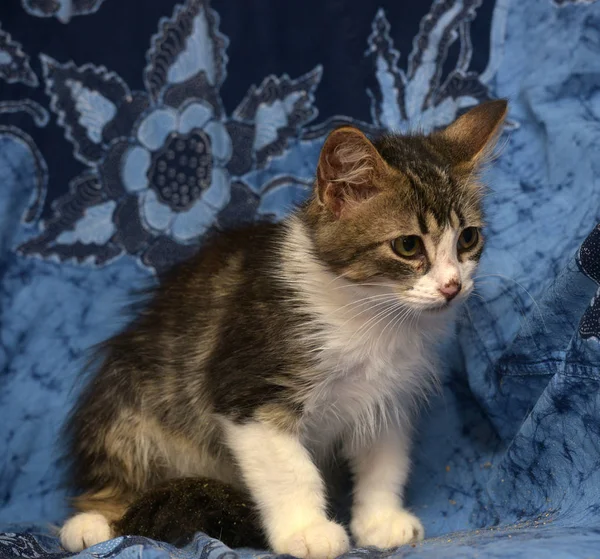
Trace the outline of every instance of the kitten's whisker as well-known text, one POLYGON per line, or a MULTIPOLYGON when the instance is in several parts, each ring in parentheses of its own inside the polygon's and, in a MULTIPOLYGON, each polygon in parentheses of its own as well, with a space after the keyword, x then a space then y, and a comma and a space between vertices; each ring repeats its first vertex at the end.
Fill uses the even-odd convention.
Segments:
MULTIPOLYGON (((384 320, 389 316, 394 313, 398 310, 402 308, 402 304, 398 303, 391 308, 388 312, 383 314, 383 316, 379 315, 381 317, 374 323, 363 333, 359 339, 358 343, 362 342, 363 339, 367 336, 370 331, 384 320)), ((360 332, 364 327, 368 325, 368 321, 367 323, 357 330, 356 333, 360 332)))
POLYGON ((375 326, 396 310, 400 303, 397 303, 388 308, 384 308, 363 324, 353 333, 350 339, 349 344, 354 340, 356 335, 360 334, 360 335, 356 343, 359 345, 371 329, 371 328, 375 326))
MULTIPOLYGON (((378 345, 381 338, 387 329, 389 327, 397 321, 399 317, 403 316, 403 312, 399 312, 397 316, 392 318, 392 320, 388 321, 388 324, 384 327, 379 336, 375 344, 376 347, 378 345)), ((404 307, 399 310, 404 310, 404 313, 409 313, 411 312, 410 308, 404 307)))
MULTIPOLYGON (((520 329, 526 325, 529 331, 529 335, 533 340, 533 332, 530 321, 525 312, 525 308, 519 298, 510 292, 506 292, 512 299, 514 304, 518 304, 520 308, 516 309, 520 315, 519 322, 520 329)), ((487 307, 491 304, 480 294, 473 291, 472 294, 482 300, 483 303, 485 303, 487 312, 491 313, 487 307)), ((469 313, 473 327, 475 325, 467 305, 465 307, 469 313)))
MULTIPOLYGON (((385 305, 389 303, 394 303, 390 309, 385 307, 379 311, 370 319, 357 330, 351 336, 349 344, 360 331, 363 328, 374 320, 386 318, 384 315, 389 314, 390 310, 393 311, 395 307, 399 304, 395 297, 393 301, 386 301, 380 302, 373 306, 354 315, 340 326, 339 329, 342 329, 347 323, 356 318, 365 312, 379 306, 385 305)), ((338 358, 335 370, 342 373, 346 372, 340 370, 340 366, 341 360, 343 356, 341 354, 338 358)), ((362 341, 363 336, 361 335, 358 342, 362 341)))
MULTIPOLYGON (((464 308, 468 316, 470 322, 473 328, 475 329, 476 327, 475 323, 473 319, 469 308, 468 305, 465 305, 464 308)), ((487 303, 485 300, 485 299, 482 298, 483 301, 487 303)))
POLYGON ((483 296, 475 291, 473 291, 472 290, 471 295, 478 298, 483 301, 483 302, 487 304, 487 302, 483 296))
POLYGON ((340 327, 340 328, 346 325, 353 320, 365 313, 369 311, 385 305, 390 305, 396 302, 394 299, 387 300, 381 301, 375 304, 370 306, 366 309, 364 309, 348 318, 340 327))
POLYGON ((386 308, 379 312, 370 319, 360 326, 352 335, 350 339, 350 343, 354 340, 356 335, 360 334, 360 335, 357 341, 357 346, 361 343, 365 336, 370 330, 372 326, 376 326, 382 320, 387 316, 395 311, 395 306, 390 307, 386 308))
POLYGON ((413 312, 414 314, 414 310, 409 307, 405 307, 405 311, 403 313, 399 313, 398 317, 394 320, 393 327, 394 328, 395 328, 398 335, 402 326, 402 325, 413 312))
MULTIPOLYGON (((526 324, 530 336, 533 340, 533 331, 531 325, 530 320, 527 316, 525 311, 525 307, 519 297, 509 291, 504 292, 510 296, 514 304, 518 306, 517 310, 521 317, 519 320, 519 325, 522 329, 526 324)), ((487 305, 489 305, 489 301, 487 301, 484 297, 477 293, 473 292, 473 294, 477 296, 487 305)), ((489 313, 492 312, 487 309, 489 313)))
POLYGON ((528 296, 536 307, 538 313, 542 323, 544 331, 547 331, 547 329, 544 317, 540 307, 536 300, 531 294, 521 283, 514 279, 504 275, 496 273, 486 274, 474 277, 473 279, 474 281, 485 278, 498 278, 510 281, 522 289, 528 296))
POLYGON ((388 313, 385 312, 385 309, 377 315, 368 321, 364 323, 361 327, 357 329, 357 333, 361 331, 362 329, 367 327, 374 319, 379 318, 385 318, 385 316, 387 316, 392 312, 394 312, 399 309, 402 305, 399 301, 395 301, 394 304, 390 305, 389 310, 388 308, 388 313))
POLYGON ((415 324, 416 324, 417 316, 420 316, 422 312, 422 310, 417 312, 412 313, 411 318, 410 316, 409 329, 411 330, 413 329, 415 324))
POLYGON ((343 272, 340 274, 331 279, 331 281, 326 285, 329 286, 338 280, 346 278, 350 271, 345 271, 347 272, 343 272))
POLYGON ((334 312, 338 312, 348 307, 355 306, 359 304, 368 304, 366 303, 373 300, 396 298, 392 295, 388 294, 378 294, 359 299, 346 304, 341 307, 337 308, 334 312))
POLYGON ((352 283, 335 287, 334 289, 356 288, 359 287, 387 287, 391 288, 396 289, 398 288, 398 284, 383 283, 377 282, 362 282, 360 283, 352 283))

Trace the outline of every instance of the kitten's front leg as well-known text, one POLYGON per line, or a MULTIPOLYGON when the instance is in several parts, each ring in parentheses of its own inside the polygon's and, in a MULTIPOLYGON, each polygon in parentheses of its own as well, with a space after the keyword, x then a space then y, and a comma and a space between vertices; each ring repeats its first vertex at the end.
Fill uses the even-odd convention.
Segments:
POLYGON ((355 478, 354 499, 352 513, 351 530, 358 546, 373 546, 384 549, 422 540, 424 536, 424 529, 418 518, 403 508, 401 494, 407 479, 409 468, 409 440, 400 432, 388 432, 372 444, 360 449, 352 449, 347 452, 355 478))
POLYGON ((238 425, 228 422, 226 429, 228 442, 240 468, 245 481, 258 506, 268 540, 275 552, 289 554, 302 558, 319 559, 331 559, 349 550, 349 538, 343 527, 329 520, 326 514, 326 500, 323 480, 309 453, 296 437, 259 422, 253 423, 238 425))

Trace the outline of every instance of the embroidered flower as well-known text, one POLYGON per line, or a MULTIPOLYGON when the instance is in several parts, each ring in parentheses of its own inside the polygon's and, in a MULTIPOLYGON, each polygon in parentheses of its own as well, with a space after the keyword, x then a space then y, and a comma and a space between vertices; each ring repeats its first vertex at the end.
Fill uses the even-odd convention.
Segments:
POLYGON ((96 12, 100 7, 104 0, 22 0, 23 7, 30 15, 38 17, 55 17, 62 23, 69 23, 73 16, 91 14, 96 12))
POLYGON ((0 78, 10 83, 21 83, 31 87, 38 87, 38 80, 30 65, 30 58, 23 50, 21 44, 13 40, 8 32, 0 29, 0 78))
POLYGON ((144 224, 153 231, 167 233, 174 238, 183 242, 188 242, 204 233, 213 224, 216 214, 229 202, 229 176, 226 166, 232 156, 232 145, 230 136, 222 122, 215 120, 212 108, 204 103, 192 102, 179 112, 169 108, 161 108, 151 111, 140 123, 135 132, 135 143, 123 154, 120 177, 126 192, 141 193, 140 211, 144 224))
MULTIPOLYGON (((471 52, 469 26, 480 0, 460 0, 434 4, 422 23, 405 71, 399 68, 400 55, 394 47, 389 24, 382 9, 376 15, 365 55, 372 65, 376 82, 366 90, 371 99, 373 123, 361 123, 347 117, 336 117, 307 128, 317 114, 313 95, 323 72, 319 66, 298 78, 267 76, 259 86, 252 86, 239 105, 228 115, 219 94, 226 75, 228 39, 218 30, 218 15, 209 7, 208 0, 188 0, 175 7, 171 17, 161 19, 148 51, 143 91, 132 91, 120 76, 101 66, 58 61, 41 54, 45 88, 51 100, 50 105, 73 148, 74 157, 86 166, 86 170, 71 180, 67 193, 52 202, 52 216, 18 249, 24 254, 101 265, 127 253, 152 270, 163 269, 195 252, 207 232, 262 218, 281 219, 295 204, 304 200, 309 193, 320 148, 328 132, 339 124, 353 124, 372 134, 387 128, 403 130, 415 122, 432 127, 448 124, 464 106, 489 98, 488 88, 478 74, 468 71, 471 52), (459 40, 460 54, 456 67, 443 79, 449 43, 459 40)), ((60 0, 60 7, 85 8, 75 0, 60 0)), ((100 0, 86 6, 97 10, 100 0)))
POLYGON ((51 98, 51 106, 74 149, 74 156, 89 169, 71 181, 69 192, 54 204, 54 215, 44 225, 42 233, 20 246, 21 252, 101 265, 125 253, 138 256, 144 265, 160 270, 192 253, 208 230, 253 220, 257 214, 278 218, 294 203, 306 197, 312 177, 293 176, 265 168, 272 158, 285 153, 292 139, 299 140, 302 127, 316 116, 312 94, 322 75, 319 67, 298 79, 270 76, 258 87, 253 86, 231 117, 226 115, 218 91, 225 77, 227 39, 218 31, 218 15, 202 0, 191 0, 175 7, 172 17, 161 20, 158 34, 153 37, 144 74, 145 91, 132 91, 116 73, 90 64, 78 67, 72 62, 62 63, 42 54, 46 90, 51 98))

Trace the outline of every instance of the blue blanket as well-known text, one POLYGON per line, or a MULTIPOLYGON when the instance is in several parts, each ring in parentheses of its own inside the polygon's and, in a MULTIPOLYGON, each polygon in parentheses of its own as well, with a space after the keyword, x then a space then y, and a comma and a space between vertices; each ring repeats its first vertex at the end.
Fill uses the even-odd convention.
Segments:
MULTIPOLYGON (((59 428, 79 388, 76 379, 87 348, 118 330, 127 293, 198 248, 205 233, 261 218, 279 219, 307 195, 320 146, 329 130, 342 123, 353 123, 367 132, 441 127, 478 101, 502 96, 510 99, 510 115, 499 159, 486 177, 492 188, 487 204, 489 242, 473 296, 459 325, 457 338, 445 348, 443 394, 431 401, 419 430, 407 503, 424 521, 429 540, 390 552, 394 557, 493 557, 600 557, 600 227, 600 3, 593 0, 437 0, 431 2, 337 2, 330 0, 279 2, 160 0, 126 3, 115 0, 5 0, 0 8, 0 380, 0 559, 66 557, 49 526, 67 515, 57 442, 59 428)), ((183 550, 137 537, 120 538, 85 551, 81 557, 217 559, 238 556, 219 542, 201 534, 183 550)), ((353 557, 391 556, 389 551, 353 550, 353 557)))

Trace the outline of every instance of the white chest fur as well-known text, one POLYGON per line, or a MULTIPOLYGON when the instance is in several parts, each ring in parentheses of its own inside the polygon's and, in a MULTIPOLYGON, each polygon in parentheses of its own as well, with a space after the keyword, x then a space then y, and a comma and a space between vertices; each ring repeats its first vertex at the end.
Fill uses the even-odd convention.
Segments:
POLYGON ((415 397, 426 390, 431 380, 431 374, 435 368, 433 352, 427 350, 418 331, 407 326, 394 327, 393 322, 398 320, 397 314, 383 319, 365 335, 361 336, 366 321, 375 318, 372 313, 364 313, 368 317, 359 324, 350 323, 342 327, 334 324, 327 328, 324 343, 318 357, 319 381, 307 399, 305 406, 306 437, 316 446, 326 446, 341 436, 359 444, 374 436, 389 423, 397 423, 408 418, 413 408, 415 397))
MULTIPOLYGON (((315 380, 314 387, 306 394, 304 423, 306 443, 316 448, 325 446, 342 436, 359 443, 374 436, 387 424, 407 419, 418 395, 424 393, 430 385, 435 367, 435 352, 430 341, 435 335, 431 327, 399 305, 392 291, 383 285, 379 286, 372 282, 367 285, 359 286, 335 276, 312 257, 308 239, 300 223, 291 223, 288 251, 284 252, 284 275, 300 294, 303 304, 310 312, 319 326, 319 338, 311 341, 317 346, 315 380)), ((315 335, 307 330, 306 336, 315 335)))

